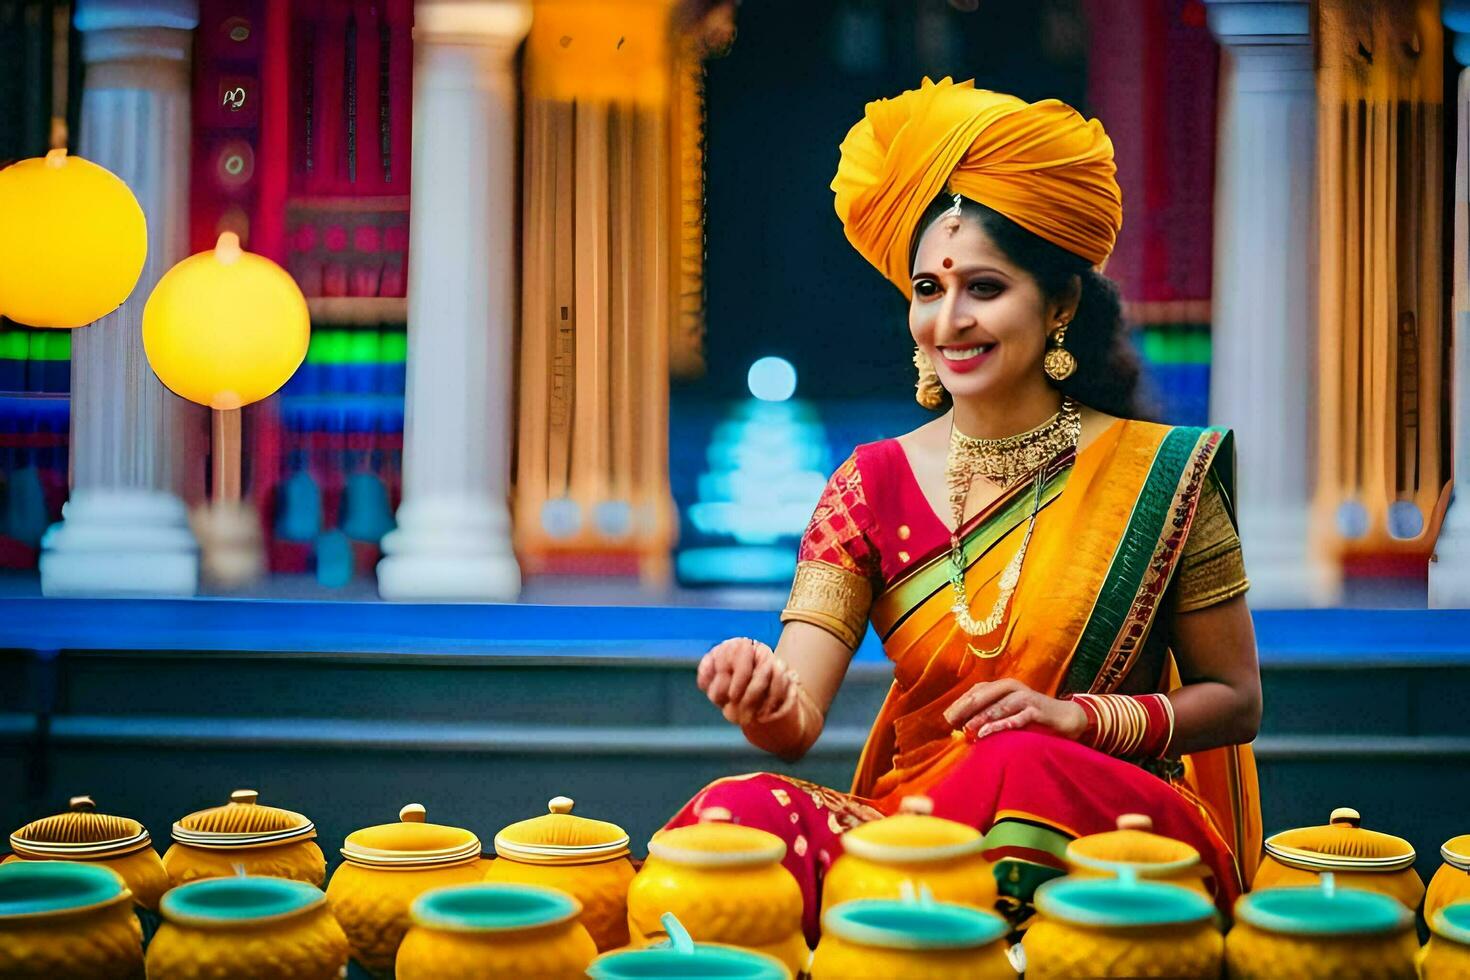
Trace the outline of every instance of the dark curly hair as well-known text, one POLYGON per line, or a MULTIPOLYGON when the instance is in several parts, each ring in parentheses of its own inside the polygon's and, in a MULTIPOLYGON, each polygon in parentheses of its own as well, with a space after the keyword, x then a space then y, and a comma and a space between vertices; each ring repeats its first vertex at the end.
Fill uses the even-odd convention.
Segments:
MULTIPOLYGON (((1080 281, 1081 297, 1064 342, 1079 364, 1075 374, 1062 382, 1046 378, 1051 387, 1098 411, 1123 418, 1142 419, 1152 415, 1142 396, 1140 362, 1127 333, 1117 286, 1085 259, 1030 232, 1006 216, 982 204, 961 197, 961 217, 976 221, 1009 260, 1032 276, 1047 299, 1059 299, 1069 291, 1074 277, 1080 281)), ((945 193, 932 201, 922 216, 910 250, 911 267, 921 233, 954 206, 954 197, 945 193)))

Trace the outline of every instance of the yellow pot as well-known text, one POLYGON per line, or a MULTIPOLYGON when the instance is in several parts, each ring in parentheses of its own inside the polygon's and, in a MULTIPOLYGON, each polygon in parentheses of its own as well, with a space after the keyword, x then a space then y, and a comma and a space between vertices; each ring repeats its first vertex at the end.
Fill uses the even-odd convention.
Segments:
POLYGON ((326 891, 328 905, 348 937, 354 959, 375 977, 391 977, 398 949, 410 927, 410 907, 416 898, 433 889, 479 882, 484 876, 486 862, 481 860, 481 843, 474 833, 456 827, 427 823, 425 807, 415 803, 401 808, 399 822, 365 828, 348 835, 340 852, 346 860, 336 869, 326 891))
POLYGON ((627 894, 635 872, 628 858, 630 837, 617 825, 572 815, 574 801, 561 795, 548 802, 549 814, 511 824, 495 836, 494 846, 499 859, 491 862, 484 880, 494 883, 539 885, 558 889, 577 899, 582 908, 581 921, 595 941, 600 952, 628 945, 627 894))
POLYGON ((1430 939, 1418 954, 1417 961, 1420 980, 1470 980, 1470 901, 1448 905, 1425 917, 1431 932, 1430 939))
POLYGON ((718 944, 696 943, 672 913, 665 913, 660 919, 670 942, 658 946, 614 951, 599 956, 588 968, 587 975, 593 980, 667 980, 671 978, 718 977, 724 980, 791 980, 792 972, 782 963, 773 957, 737 947, 718 944))
POLYGON ((1334 980, 1348 976, 1358 980, 1412 980, 1415 976, 1416 936, 1413 930, 1413 916, 1396 901, 1383 894, 1355 888, 1338 888, 1335 875, 1328 871, 1317 886, 1277 888, 1240 897, 1235 908, 1235 924, 1226 939, 1226 955, 1230 978, 1237 980, 1334 980))
POLYGON ((152 846, 149 833, 138 821, 94 812, 95 804, 89 796, 71 798, 69 812, 37 820, 18 829, 9 837, 13 854, 6 862, 18 860, 60 860, 79 861, 107 867, 121 876, 131 893, 135 905, 156 912, 159 900, 169 886, 168 875, 159 856, 152 846))
POLYGON ((229 804, 195 812, 174 823, 172 830, 173 843, 162 859, 173 886, 197 880, 245 874, 293 879, 321 887, 325 880, 325 857, 315 841, 315 825, 301 813, 257 804, 258 792, 242 788, 231 793, 229 804))
POLYGON ((326 907, 324 894, 307 883, 279 878, 243 876, 196 881, 170 890, 160 904, 164 922, 149 947, 146 959, 148 980, 251 980, 268 977, 302 980, 335 980, 345 972, 348 950, 345 935, 326 907))
POLYGON ((811 959, 811 980, 886 980, 895 976, 917 980, 1014 980, 1016 972, 1007 954, 1007 924, 997 915, 965 905, 936 902, 926 888, 921 899, 915 899, 912 884, 908 885, 904 900, 860 899, 836 905, 823 914, 823 936, 811 959))
POLYGON ((439 889, 420 895, 411 908, 413 924, 399 950, 396 965, 397 980, 490 980, 494 978, 537 978, 541 980, 580 980, 597 953, 594 941, 577 919, 581 909, 575 899, 559 891, 535 886, 480 883, 439 889))
POLYGON ((1088 977, 1126 977, 1219 978, 1225 942, 1216 927, 1214 904, 1194 890, 1162 882, 1140 881, 1130 867, 1122 866, 1116 878, 1056 878, 1037 889, 1035 900, 1038 916, 1023 937, 1026 980, 1056 980, 1088 977))
POLYGON ((833 864, 824 879, 822 905, 823 914, 837 905, 862 898, 900 899, 905 883, 927 887, 936 900, 992 909, 998 892, 991 865, 980 854, 984 839, 978 830, 967 825, 930 815, 930 803, 926 797, 905 798, 899 814, 855 827, 842 836, 843 854, 833 864))
POLYGON ((1282 887, 1311 887, 1317 885, 1322 872, 1334 873, 1337 887, 1367 890, 1390 896, 1412 911, 1416 910, 1425 894, 1424 884, 1413 867, 1416 857, 1414 848, 1402 838, 1361 828, 1361 816, 1352 808, 1339 808, 1333 811, 1328 825, 1296 829, 1277 834, 1265 841, 1264 854, 1251 888, 1257 892, 1282 887))
POLYGON ((1139 878, 1166 882, 1191 889, 1212 900, 1213 896, 1205 881, 1207 873, 1196 849, 1182 842, 1152 832, 1152 819, 1145 815, 1128 814, 1118 817, 1116 830, 1082 837, 1068 845, 1065 856, 1072 876, 1080 878, 1114 877, 1121 866, 1130 867, 1139 878))
POLYGON ((15 980, 65 978, 80 980, 140 980, 144 976, 140 928, 128 889, 115 871, 89 864, 53 861, 22 861, 0 867, 0 976, 15 980))
POLYGON ((1459 902, 1470 901, 1470 835, 1464 835, 1445 842, 1441 848, 1443 863, 1430 880, 1425 897, 1423 911, 1426 921, 1438 910, 1459 902))
POLYGON ((754 828, 716 822, 708 822, 658 832, 648 844, 649 856, 628 890, 628 920, 631 945, 643 946, 663 938, 661 915, 672 911, 696 941, 739 946, 776 957, 794 973, 803 972, 811 955, 801 931, 802 897, 797 882, 781 864, 786 845, 779 837, 754 828))

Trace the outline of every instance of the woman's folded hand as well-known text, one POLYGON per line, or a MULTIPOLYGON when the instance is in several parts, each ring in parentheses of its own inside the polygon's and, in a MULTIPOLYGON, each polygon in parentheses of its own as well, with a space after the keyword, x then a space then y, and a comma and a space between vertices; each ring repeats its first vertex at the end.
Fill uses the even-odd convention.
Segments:
POLYGON ((979 739, 998 732, 1018 729, 1045 730, 1075 740, 1086 731, 1087 716, 1080 706, 1071 701, 1054 698, 1036 691, 1019 681, 1008 678, 976 684, 953 702, 944 713, 946 722, 970 738, 979 739))

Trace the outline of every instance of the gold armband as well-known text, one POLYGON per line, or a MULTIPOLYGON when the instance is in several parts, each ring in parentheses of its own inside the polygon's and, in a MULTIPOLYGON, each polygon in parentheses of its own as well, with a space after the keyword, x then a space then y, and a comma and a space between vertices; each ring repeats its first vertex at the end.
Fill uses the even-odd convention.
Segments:
POLYGON ((832 634, 852 650, 857 649, 866 630, 872 602, 872 585, 869 580, 857 574, 817 561, 802 561, 798 565, 787 604, 780 617, 781 622, 802 621, 819 627, 832 634))

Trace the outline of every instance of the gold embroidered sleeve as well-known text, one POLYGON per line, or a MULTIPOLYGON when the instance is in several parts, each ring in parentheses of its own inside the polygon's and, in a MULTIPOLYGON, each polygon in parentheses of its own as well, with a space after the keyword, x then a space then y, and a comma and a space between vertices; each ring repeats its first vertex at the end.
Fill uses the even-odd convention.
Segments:
POLYGON ((863 576, 816 560, 799 561, 787 605, 780 616, 781 622, 802 621, 820 627, 835 636, 852 650, 857 649, 866 630, 872 601, 872 582, 863 576))
POLYGON ((1205 608, 1244 594, 1249 586, 1244 567, 1240 540, 1228 513, 1217 481, 1212 477, 1206 480, 1181 556, 1174 583, 1177 612, 1187 612, 1205 608))

